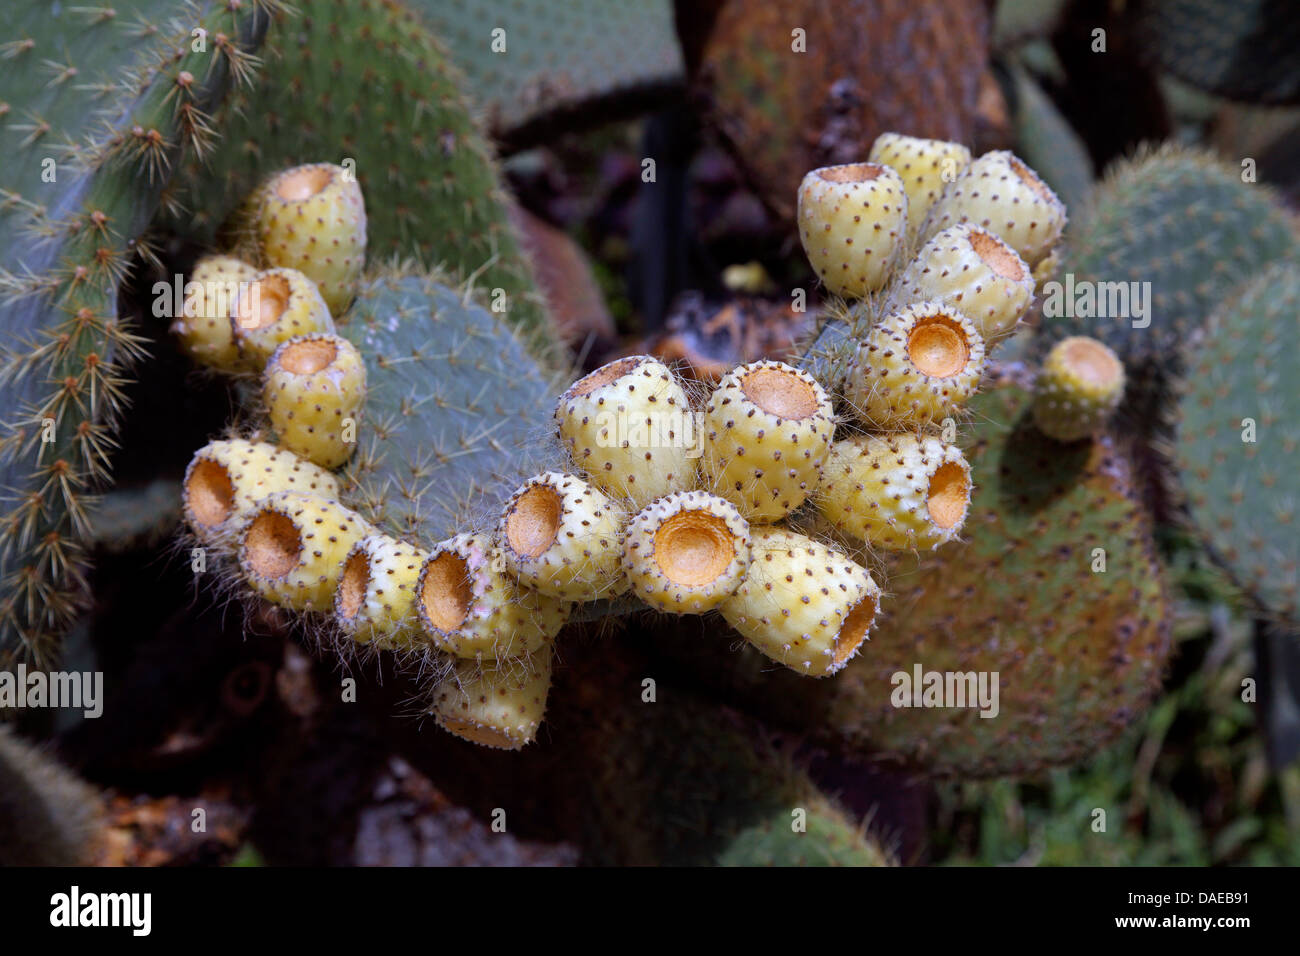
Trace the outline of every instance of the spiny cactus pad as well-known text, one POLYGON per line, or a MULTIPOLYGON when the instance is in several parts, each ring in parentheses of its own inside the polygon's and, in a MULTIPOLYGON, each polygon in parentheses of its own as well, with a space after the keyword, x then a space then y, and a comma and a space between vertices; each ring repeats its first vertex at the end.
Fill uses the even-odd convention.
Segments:
POLYGON ((233 80, 248 79, 271 0, 236 6, 212 1, 183 6, 163 1, 135 4, 132 16, 107 7, 81 7, 17 0, 0 8, 0 49, 6 80, 0 112, 0 320, 7 342, 0 356, 3 419, 0 423, 0 540, 0 663, 17 656, 50 662, 57 638, 79 603, 85 561, 79 542, 88 534, 91 493, 105 477, 117 419, 123 407, 127 369, 140 352, 139 342, 119 315, 117 288, 144 249, 138 241, 160 203, 160 192, 178 162, 211 148, 209 114, 233 80), (191 32, 201 27, 204 45, 191 32))
POLYGON ((1295 4, 1270 0, 1141 0, 1136 5, 1137 37, 1151 57, 1167 71, 1198 88, 1229 98, 1251 102, 1276 104, 1300 102, 1300 9, 1295 4))
POLYGON ((94 789, 50 757, 17 736, 6 725, 0 725, 0 867, 34 866, 52 867, 89 865, 102 837, 102 808, 94 789))
POLYGON ((341 333, 356 345, 366 363, 368 390, 358 451, 345 472, 344 498, 380 527, 400 538, 429 544, 452 535, 497 506, 519 482, 539 470, 537 443, 549 438, 549 411, 554 393, 548 376, 508 326, 461 293, 420 274, 382 273, 364 283, 341 333))
POLYGON ((507 137, 555 119, 557 115, 592 110, 602 101, 623 94, 681 83, 683 66, 674 28, 672 3, 667 0, 473 0, 451 3, 440 0, 410 0, 412 6, 423 15, 465 75, 475 102, 485 110, 488 127, 495 135, 507 137))
POLYGON ((660 687, 655 702, 643 701, 645 668, 620 659, 576 663, 555 696, 555 734, 564 743, 558 772, 582 798, 572 800, 572 824, 594 863, 606 865, 891 866, 890 856, 846 812, 826 797, 790 757, 765 740, 761 731, 737 715, 674 688, 660 687))
POLYGON ((1264 185, 1243 183, 1240 169, 1201 154, 1174 147, 1164 147, 1111 168, 1084 216, 1072 227, 1062 271, 1062 288, 1044 290, 1043 319, 1035 350, 1040 358, 1060 339, 1076 334, 1100 339, 1116 351, 1135 380, 1142 365, 1150 363, 1161 371, 1175 371, 1181 351, 1215 306, 1230 290, 1262 266, 1285 256, 1297 247, 1287 216, 1264 185), (1085 292, 1093 296, 1092 315, 1081 314, 1085 292), (1133 292, 1140 294, 1148 314, 1138 317, 1133 292), (1109 316, 1096 315, 1104 299, 1109 316), (1073 287, 1063 284, 1072 275, 1073 287))
POLYGON ((1296 467, 1300 457, 1300 416, 1294 379, 1296 355, 1300 352, 1300 265, 1293 261, 1266 270, 1213 315, 1205 337, 1190 355, 1178 407, 1180 418, 1174 459, 1190 513, 1210 548, 1269 615, 1300 624, 1300 514, 1300 485, 1296 467))
POLYGON ((1114 435, 1064 447, 1040 435, 1028 420, 1029 393, 1009 384, 978 396, 972 404, 976 425, 970 465, 979 479, 962 540, 920 560, 903 555, 890 562, 891 595, 866 647, 832 680, 812 682, 772 668, 768 660, 747 647, 723 668, 695 634, 688 643, 665 642, 671 654, 734 702, 855 756, 886 758, 940 775, 991 776, 1028 773, 1077 761, 1106 743, 1142 713, 1157 688, 1170 652, 1169 607, 1146 516, 1135 500, 1130 463, 1114 435), (997 716, 980 717, 981 707, 967 698, 964 706, 894 706, 924 700, 926 674, 938 674, 941 688, 951 678, 978 692, 963 675, 998 681, 997 716))
POLYGON ((873 140, 885 130, 968 143, 972 137, 979 78, 985 66, 989 18, 985 4, 976 0, 861 0, 835 5, 812 0, 774 4, 759 0, 736 0, 723 4, 703 44, 693 82, 708 114, 767 203, 784 222, 793 221, 797 185, 810 168, 856 162, 868 155, 873 140))
MULTIPOLYGON (((167 222, 178 233, 209 245, 226 219, 264 178, 288 166, 325 161, 351 168, 367 200, 368 255, 373 264, 397 256, 417 256, 428 265, 443 265, 490 296, 496 288, 503 291, 509 320, 523 327, 543 328, 546 314, 508 218, 504 193, 488 145, 474 121, 460 88, 461 78, 439 42, 414 13, 392 0, 298 0, 271 24, 262 55, 266 64, 252 88, 228 99, 213 121, 222 134, 206 163, 188 163, 171 193, 180 211, 167 222)), ((490 26, 484 23, 483 43, 490 43, 490 26)))

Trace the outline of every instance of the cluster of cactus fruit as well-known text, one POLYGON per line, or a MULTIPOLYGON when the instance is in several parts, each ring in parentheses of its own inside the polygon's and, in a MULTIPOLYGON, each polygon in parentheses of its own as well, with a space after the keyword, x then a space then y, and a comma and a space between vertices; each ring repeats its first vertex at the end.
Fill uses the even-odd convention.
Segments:
MULTIPOLYGON (((378 315, 367 291, 354 309, 366 243, 365 207, 359 186, 343 167, 315 164, 284 170, 257 187, 238 211, 241 255, 204 257, 191 275, 186 312, 173 329, 194 359, 235 375, 261 374, 261 399, 276 444, 255 437, 216 440, 195 453, 184 482, 184 516, 203 544, 233 558, 250 590, 285 609, 330 615, 333 630, 354 647, 387 650, 435 675, 429 709, 443 728, 479 744, 516 750, 534 739, 545 712, 555 638, 578 604, 633 596, 650 608, 675 615, 716 611, 763 655, 804 677, 828 677, 842 670, 869 637, 884 591, 869 567, 875 551, 934 550, 961 533, 973 485, 969 463, 944 430, 979 388, 986 354, 1014 333, 1035 292, 1035 268, 1049 259, 1065 225, 1065 208, 1029 168, 1008 152, 972 158, 957 144, 885 134, 867 162, 812 171, 799 189, 799 225, 806 252, 829 292, 849 300, 838 311, 853 321, 830 375, 764 359, 735 368, 706 396, 692 396, 676 371, 646 354, 618 359, 575 381, 555 401, 553 423, 566 464, 539 470, 536 450, 492 461, 500 477, 529 474, 485 522, 449 489, 457 520, 438 544, 422 545, 437 525, 419 505, 427 496, 409 462, 389 467, 381 446, 400 443, 395 429, 431 396, 403 395, 395 421, 365 411, 368 375, 380 383, 398 374, 403 358, 383 354, 376 338, 401 327, 402 313, 378 315), (375 472, 403 485, 401 496, 373 481, 375 472), (368 427, 380 444, 358 454, 368 427)), ((1100 429, 1122 386, 1118 363, 1102 344, 1077 338, 1045 375, 1036 413, 1042 429, 1068 442, 1100 429)))

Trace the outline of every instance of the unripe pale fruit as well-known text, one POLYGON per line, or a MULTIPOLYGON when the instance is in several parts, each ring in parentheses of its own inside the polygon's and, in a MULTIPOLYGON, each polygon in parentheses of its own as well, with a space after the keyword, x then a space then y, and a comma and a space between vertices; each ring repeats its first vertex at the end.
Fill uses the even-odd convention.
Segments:
POLYGON ((353 545, 374 531, 364 519, 336 501, 297 492, 276 492, 255 505, 240 534, 239 564, 250 585, 259 595, 284 608, 306 611, 328 611, 332 609, 345 558, 353 545))
POLYGON ((807 174, 799 187, 797 221, 803 247, 811 264, 828 290, 846 298, 863 298, 884 286, 905 244, 908 213, 908 199, 898 172, 877 163, 859 163, 815 169, 807 174))
POLYGON ((1114 352, 1102 342, 1086 337, 1070 337, 1057 342, 1045 359, 1037 379, 1032 409, 1035 425, 1047 436, 1062 442, 1069 442, 1086 438, 1103 429, 1123 397, 1125 381, 1124 367, 1114 352))
POLYGON ((507 572, 504 557, 487 536, 465 533, 442 542, 431 551, 422 568, 417 587, 417 613, 427 635, 439 649, 460 658, 490 660, 525 656, 551 643, 569 617, 572 603, 518 585, 507 572))
POLYGON ((274 492, 294 491, 336 500, 339 494, 339 483, 333 474, 273 444, 236 439, 211 442, 196 452, 187 468, 182 488, 184 516, 188 525, 205 544, 219 544, 239 530, 258 502, 274 492))
POLYGON ((333 333, 335 328, 329 312, 314 284, 304 275, 291 269, 277 268, 258 273, 255 279, 243 287, 233 306, 231 318, 233 339, 239 351, 241 368, 260 372, 280 344, 298 336, 319 332, 333 333))
POLYGON ((836 673, 855 655, 867 636, 879 607, 881 590, 867 571, 844 554, 797 532, 775 527, 752 528, 751 565, 737 592, 718 607, 727 622, 766 656, 803 675, 818 677, 836 673))
POLYGON ((615 498, 630 500, 638 508, 672 491, 695 486, 696 460, 689 455, 696 439, 695 422, 685 391, 674 372, 653 357, 642 355, 615 360, 579 380, 560 397, 555 414, 561 439, 575 465, 584 471, 591 483, 615 498))
POLYGON ((381 649, 410 650, 426 644, 425 637, 415 612, 415 599, 419 575, 428 553, 385 534, 372 534, 357 542, 344 559, 341 577, 335 596, 334 617, 341 630, 359 644, 372 644, 381 649))
POLYGON ((955 537, 965 520, 972 487, 969 466, 960 450, 933 437, 899 434, 880 436, 857 436, 835 443, 823 471, 823 480, 816 503, 823 516, 836 528, 870 544, 889 550, 933 549, 955 537))
POLYGON ((1067 222, 1065 205, 1028 165, 1006 150, 985 153, 970 164, 945 191, 932 208, 921 231, 922 238, 926 239, 956 224, 971 223, 999 236, 1032 268, 1050 253, 1059 240, 1067 222))
POLYGON ((352 343, 343 337, 327 332, 296 337, 280 345, 269 360, 263 373, 263 396, 271 422, 284 447, 324 467, 337 468, 351 457, 356 447, 360 412, 366 394, 366 369, 360 353, 352 343))
POLYGON ((616 596, 626 591, 628 586, 621 564, 623 528, 627 519, 626 511, 602 492, 577 476, 549 471, 531 479, 516 491, 505 507, 498 531, 499 546, 508 566, 523 584, 545 594, 573 601, 588 601, 616 596))
POLYGON ((253 266, 233 256, 214 255, 201 257, 187 279, 183 314, 174 321, 171 330, 178 338, 182 351, 198 363, 225 371, 234 371, 240 368, 239 351, 233 340, 231 312, 242 285, 253 281, 259 271, 253 266))
POLYGON ((700 614, 717 606, 738 587, 750 562, 750 533, 748 523, 728 500, 700 491, 674 493, 653 502, 632 518, 624 540, 624 567, 634 592, 650 606, 673 614, 700 614))
POLYGON ((299 270, 315 282, 332 315, 341 317, 353 300, 366 255, 366 214, 363 194, 354 174, 337 165, 321 163, 296 167, 277 174, 259 190, 256 229, 262 255, 272 265, 299 270))
POLYGON ((922 302, 891 313, 871 329, 857 349, 849 365, 846 384, 846 396, 866 423, 885 428, 903 428, 931 424, 951 415, 978 389, 984 365, 984 344, 972 321, 959 311, 939 302, 922 302))
POLYGON ((553 649, 545 647, 525 657, 500 661, 458 661, 452 674, 439 684, 434 693, 432 712, 439 726, 461 738, 480 745, 499 749, 518 750, 534 740, 543 718, 551 682, 553 649))
POLYGON ((907 236, 910 242, 917 234, 929 210, 945 189, 971 161, 970 150, 963 145, 949 141, 919 138, 893 133, 884 133, 875 140, 868 158, 870 162, 889 166, 899 174, 908 198, 907 236))
POLYGON ((702 465, 705 488, 730 501, 749 521, 768 522, 780 519, 801 505, 820 480, 820 468, 830 448, 834 429, 834 415, 830 398, 818 382, 806 373, 778 361, 761 361, 737 367, 723 378, 711 396, 705 414, 706 429, 702 465))
POLYGON ((938 301, 959 310, 973 322, 984 341, 986 349, 1012 332, 1030 305, 1035 289, 1035 278, 1028 266, 1012 248, 992 233, 969 224, 960 224, 944 230, 927 241, 916 257, 903 271, 890 293, 891 305, 903 306, 922 301, 938 301))

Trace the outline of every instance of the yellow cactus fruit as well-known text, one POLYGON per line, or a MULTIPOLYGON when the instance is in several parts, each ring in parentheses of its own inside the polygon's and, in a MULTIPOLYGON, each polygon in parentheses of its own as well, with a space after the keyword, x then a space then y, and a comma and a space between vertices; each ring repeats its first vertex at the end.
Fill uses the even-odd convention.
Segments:
POLYGON ((624 542, 624 567, 634 593, 649 605, 663 611, 681 614, 699 614, 716 607, 738 587, 750 562, 750 530, 747 522, 728 500, 700 491, 674 493, 651 503, 630 520, 624 542))
POLYGON ((344 559, 355 544, 374 531, 365 520, 336 501, 297 492, 275 492, 255 505, 240 534, 239 564, 252 589, 271 602, 287 609, 326 612, 333 608, 336 588, 342 575, 344 559))
POLYGON ((1125 385, 1124 367, 1114 352, 1102 342, 1086 337, 1069 337, 1057 343, 1048 354, 1037 377, 1032 413, 1037 428, 1049 437, 1062 442, 1071 442, 1086 438, 1103 429, 1122 399, 1125 385))
POLYGON ((824 468, 822 485, 817 498, 817 507, 834 528, 885 550, 933 549, 952 539, 960 531, 966 517, 972 486, 969 466, 960 450, 933 437, 898 434, 879 436, 857 436, 835 443, 824 468))
POLYGON ((921 231, 923 240, 959 223, 970 223, 1001 237, 1032 268, 1048 255, 1059 241, 1067 221, 1065 205, 1028 165, 1008 151, 996 151, 984 154, 972 162, 945 191, 932 208, 921 231))
POLYGON ((1035 291, 1035 278, 1029 267, 1012 248, 992 233, 969 224, 960 224, 944 230, 927 241, 913 261, 904 269, 890 294, 891 303, 901 306, 923 301, 937 301, 959 310, 972 321, 988 349, 1012 332, 1030 305, 1035 291))
POLYGON ((546 647, 526 657, 501 661, 458 661, 452 674, 442 681, 435 690, 431 712, 440 727, 463 739, 480 745, 499 749, 518 750, 534 740, 543 718, 551 681, 553 651, 546 647))
POLYGON ((485 535, 462 533, 440 543, 429 554, 421 570, 417 586, 416 612, 427 635, 438 648, 459 658, 497 660, 524 656, 550 644, 568 619, 573 604, 519 585, 506 573, 505 558, 485 535))
POLYGON ((234 371, 240 369, 240 355, 232 336, 231 311, 241 288, 255 279, 258 269, 234 256, 211 255, 199 258, 185 285, 185 296, 182 314, 176 318, 171 327, 183 352, 198 363, 225 371, 234 371))
POLYGON ((260 372, 276 349, 283 343, 297 336, 320 332, 334 333, 335 328, 329 312, 316 287, 306 276, 291 269, 277 268, 258 273, 254 280, 243 287, 233 306, 231 319, 233 339, 239 351, 241 368, 260 372))
POLYGON ((881 590, 867 571, 843 553, 796 532, 776 527, 755 527, 752 531, 750 567, 738 590, 718 607, 725 620, 764 655, 801 674, 818 678, 836 673, 855 655, 866 638, 878 612, 881 590))
POLYGON ((884 133, 875 140, 868 158, 870 162, 889 166, 897 172, 901 179, 908 198, 908 212, 907 231, 909 242, 916 236, 928 212, 945 188, 971 162, 971 152, 964 145, 942 140, 918 138, 894 133, 884 133))
POLYGON ((691 450, 696 441, 694 416, 682 384, 672 370, 652 356, 638 355, 613 361, 575 382, 559 399, 555 413, 559 435, 574 464, 585 473, 591 483, 613 497, 629 500, 638 508, 672 491, 695 486, 696 463, 691 450))
POLYGON ((885 428, 900 428, 931 424, 953 414, 978 389, 984 365, 984 343, 972 321, 961 312, 939 302, 921 302, 889 314, 868 332, 851 359, 846 380, 846 396, 866 423, 885 428))
POLYGON ((621 565, 623 527, 627 519, 626 511, 602 492, 577 476, 549 471, 528 480, 507 502, 498 530, 498 541, 508 566, 523 584, 545 594, 573 601, 586 601, 616 596, 626 591, 628 586, 621 565))
POLYGON ((367 221, 363 194, 354 174, 339 165, 320 163, 286 169, 270 179, 255 195, 258 206, 256 232, 264 260, 276 266, 298 270, 315 282, 332 315, 341 317, 352 302, 365 261, 367 221))
POLYGON ((908 198, 902 181, 896 171, 876 162, 818 168, 805 175, 798 192, 797 222, 804 251, 827 290, 846 298, 863 298, 885 286, 905 243, 908 215, 908 198))
POLYGON ((316 333, 291 339, 279 346, 268 361, 263 373, 263 396, 272 425, 284 447, 324 467, 337 469, 351 457, 356 447, 360 412, 366 394, 366 370, 361 355, 353 344, 343 337, 329 333, 316 333))
POLYGON ((761 361, 740 366, 724 376, 710 397, 704 417, 705 433, 702 466, 705 477, 704 487, 731 502, 748 521, 771 522, 784 517, 803 503, 820 479, 820 468, 829 450, 835 425, 831 400, 819 383, 808 374, 778 361, 761 361))
POLYGON ((415 612, 415 599, 419 575, 428 553, 385 534, 372 534, 358 541, 345 557, 334 603, 334 617, 341 630, 358 644, 372 644, 379 649, 412 650, 427 643, 415 612))
POLYGON ((335 500, 339 494, 339 483, 333 474, 273 444, 235 439, 214 441, 196 451, 187 468, 182 487, 183 511, 187 523, 204 544, 219 544, 238 531, 257 503, 274 492, 294 491, 335 500))

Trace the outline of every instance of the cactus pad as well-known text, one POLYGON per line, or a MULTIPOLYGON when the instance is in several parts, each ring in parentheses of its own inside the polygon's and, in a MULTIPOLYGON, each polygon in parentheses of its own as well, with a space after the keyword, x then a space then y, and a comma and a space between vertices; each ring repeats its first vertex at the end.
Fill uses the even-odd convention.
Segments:
POLYGON ((1293 377, 1295 358, 1300 346, 1300 264, 1289 262, 1266 270, 1213 316, 1206 337, 1191 354, 1179 402, 1179 426, 1174 458, 1190 512, 1212 551, 1268 613, 1294 624, 1300 622, 1300 531, 1297 527, 1300 488, 1295 465, 1300 456, 1297 398, 1293 377))

